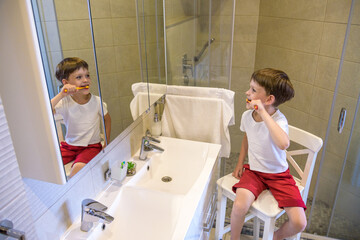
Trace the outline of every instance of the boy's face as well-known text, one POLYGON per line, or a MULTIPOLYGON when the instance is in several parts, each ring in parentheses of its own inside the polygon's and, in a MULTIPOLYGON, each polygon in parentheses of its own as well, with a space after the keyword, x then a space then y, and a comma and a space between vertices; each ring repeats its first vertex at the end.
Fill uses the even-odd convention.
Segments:
MULTIPOLYGON (((250 82, 250 87, 248 91, 246 91, 246 96, 249 101, 254 100, 259 100, 263 103, 265 103, 268 98, 268 96, 266 93, 266 92, 265 88, 260 85, 255 81, 252 78, 250 82)), ((249 103, 247 103, 247 107, 249 107, 249 103)))
POLYGON ((71 84, 76 86, 77 87, 86 87, 88 88, 79 89, 79 91, 85 93, 85 94, 89 93, 90 81, 90 75, 88 69, 84 68, 79 68, 81 69, 76 70, 70 74, 68 79, 63 79, 63 83, 66 84, 71 84))

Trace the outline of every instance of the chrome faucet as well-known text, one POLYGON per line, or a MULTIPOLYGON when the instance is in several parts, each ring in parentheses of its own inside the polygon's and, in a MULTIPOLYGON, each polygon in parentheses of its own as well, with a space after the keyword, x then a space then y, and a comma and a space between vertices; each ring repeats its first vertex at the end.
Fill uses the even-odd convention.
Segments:
POLYGON ((147 158, 148 153, 151 151, 163 152, 164 150, 164 149, 155 145, 151 143, 150 142, 150 141, 158 143, 160 143, 160 140, 158 140, 152 137, 145 135, 142 139, 140 152, 139 159, 142 160, 146 160, 147 158))
POLYGON ((109 215, 104 212, 107 208, 107 207, 100 203, 94 200, 90 199, 84 199, 82 202, 82 210, 81 221, 81 225, 80 229, 83 231, 88 232, 93 226, 94 221, 95 222, 99 222, 110 223, 115 219, 113 217, 109 215))

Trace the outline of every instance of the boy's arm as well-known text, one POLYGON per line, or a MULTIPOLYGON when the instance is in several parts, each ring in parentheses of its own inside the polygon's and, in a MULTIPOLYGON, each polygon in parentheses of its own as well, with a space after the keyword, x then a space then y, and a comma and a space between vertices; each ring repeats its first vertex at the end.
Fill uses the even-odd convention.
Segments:
POLYGON ((67 84, 65 84, 62 89, 68 89, 66 93, 62 90, 53 98, 51 100, 51 104, 53 113, 55 113, 55 107, 59 102, 60 100, 66 96, 76 92, 79 90, 77 90, 75 85, 67 84))
POLYGON ((260 106, 258 111, 260 115, 267 127, 270 133, 271 137, 274 142, 280 149, 284 150, 288 148, 290 144, 289 136, 288 135, 272 118, 266 111, 265 109, 260 109, 260 106))
POLYGON ((55 113, 55 107, 64 96, 65 92, 64 94, 61 90, 61 92, 56 95, 56 96, 51 99, 51 103, 53 114, 55 113))
POLYGON ((107 143, 108 145, 110 141, 111 125, 111 118, 108 112, 104 117, 105 130, 106 132, 107 143))
POLYGON ((245 133, 242 141, 240 153, 237 165, 236 165, 235 169, 232 174, 235 178, 240 179, 240 178, 242 175, 243 171, 243 167, 244 161, 248 151, 248 142, 246 133, 245 133))

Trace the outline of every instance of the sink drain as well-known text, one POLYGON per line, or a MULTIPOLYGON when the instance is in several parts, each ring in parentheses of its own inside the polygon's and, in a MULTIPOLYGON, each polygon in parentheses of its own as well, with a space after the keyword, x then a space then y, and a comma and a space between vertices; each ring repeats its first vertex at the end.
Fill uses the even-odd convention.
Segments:
POLYGON ((161 180, 164 182, 168 182, 172 181, 172 178, 169 176, 164 176, 164 178, 163 176, 161 180))

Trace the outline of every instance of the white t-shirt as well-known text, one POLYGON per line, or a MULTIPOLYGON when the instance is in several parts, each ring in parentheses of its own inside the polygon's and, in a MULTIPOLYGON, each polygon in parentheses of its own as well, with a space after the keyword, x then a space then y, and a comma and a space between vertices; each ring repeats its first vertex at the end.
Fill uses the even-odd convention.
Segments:
MULTIPOLYGON (((278 148, 271 138, 270 133, 267 127, 263 121, 257 123, 253 118, 252 114, 253 110, 248 110, 243 113, 240 126, 240 130, 246 133, 248 141, 248 153, 249 165, 251 170, 258 171, 266 173, 280 173, 286 171, 288 168, 288 164, 286 158, 286 154, 285 150, 278 148)), ((288 134, 288 123, 286 117, 278 110, 270 117, 288 134)))
MULTIPOLYGON (((98 96, 91 95, 90 99, 87 103, 83 104, 79 104, 74 101, 71 96, 67 96, 61 99, 55 107, 55 112, 62 115, 67 129, 66 133, 65 140, 68 144, 75 146, 88 146, 89 144, 93 144, 101 142, 100 131, 101 122, 102 116, 101 112, 100 99, 98 96)), ((104 115, 108 114, 107 113, 107 105, 103 102, 104 115)))

